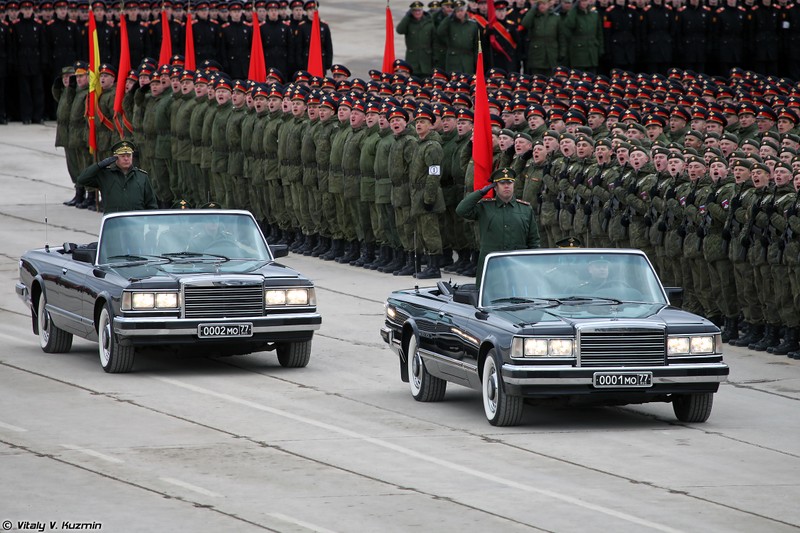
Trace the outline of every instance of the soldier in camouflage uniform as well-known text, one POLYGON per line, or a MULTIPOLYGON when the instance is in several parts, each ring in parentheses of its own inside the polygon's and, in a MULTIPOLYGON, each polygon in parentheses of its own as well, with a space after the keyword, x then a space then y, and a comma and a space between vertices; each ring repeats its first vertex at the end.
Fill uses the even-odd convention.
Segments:
POLYGON ((280 179, 279 168, 280 167, 278 150, 279 146, 278 140, 281 127, 284 121, 284 114, 282 110, 284 91, 283 87, 277 84, 269 86, 267 95, 268 117, 264 129, 262 151, 264 155, 263 168, 265 186, 262 192, 262 201, 267 209, 267 219, 271 226, 272 242, 287 242, 288 238, 289 218, 280 179))
POLYGON ((361 179, 360 156, 368 131, 366 124, 366 107, 363 101, 359 99, 354 99, 351 106, 350 121, 352 132, 346 139, 343 149, 342 166, 344 178, 342 199, 344 203, 342 207, 346 211, 347 229, 345 239, 349 241, 351 252, 341 259, 341 262, 361 266, 370 255, 374 254, 374 237, 370 227, 364 227, 364 221, 361 216, 360 201, 360 189, 361 179))
POLYGON ((397 229, 401 245, 406 255, 406 260, 401 268, 394 272, 395 275, 412 275, 415 271, 413 232, 411 214, 411 196, 409 180, 409 169, 416 145, 416 139, 412 131, 408 126, 408 113, 401 108, 393 108, 389 113, 389 121, 394 137, 394 142, 389 153, 389 174, 392 181, 392 191, 391 195, 392 203, 395 213, 395 225, 397 229))
POLYGON ((229 78, 219 77, 215 84, 215 96, 217 103, 210 130, 212 154, 210 171, 213 196, 213 200, 227 207, 233 207, 226 203, 226 185, 228 165, 227 123, 233 111, 232 95, 233 83, 229 78))
POLYGON ((312 250, 312 256, 323 257, 331 251, 332 247, 333 232, 336 227, 336 220, 335 201, 333 195, 329 192, 330 158, 332 138, 338 129, 337 104, 334 98, 329 95, 323 95, 320 99, 320 105, 318 110, 320 125, 315 129, 313 141, 315 148, 315 158, 317 165, 317 189, 316 193, 317 203, 320 213, 318 230, 320 246, 312 250))
POLYGON ((611 246, 611 242, 608 236, 607 219, 605 218, 603 206, 610 202, 610 185, 618 179, 620 169, 614 163, 613 145, 610 139, 602 139, 596 143, 594 154, 595 161, 587 170, 584 185, 589 195, 583 209, 585 214, 589 213, 589 222, 587 246, 606 248, 611 246))
MULTIPOLYGON (((381 139, 380 123, 380 106, 378 102, 374 101, 366 105, 366 134, 359 157, 360 179, 358 213, 366 238, 366 254, 361 256, 355 264, 369 269, 372 264, 376 262, 380 263, 380 254, 376 255, 376 244, 385 242, 385 236, 380 225, 375 200, 375 163, 377 151, 377 146, 381 139), (372 239, 368 240, 371 234, 372 239)), ((384 253, 384 260, 388 257, 388 253, 384 253)))

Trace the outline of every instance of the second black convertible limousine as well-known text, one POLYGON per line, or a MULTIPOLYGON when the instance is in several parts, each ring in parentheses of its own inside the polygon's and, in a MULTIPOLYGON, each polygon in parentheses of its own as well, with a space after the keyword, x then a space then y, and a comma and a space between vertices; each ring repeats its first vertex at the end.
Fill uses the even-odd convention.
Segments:
POLYGON ((558 400, 569 403, 620 405, 653 402, 671 402, 677 419, 686 422, 705 422, 711 413, 714 394, 730 370, 723 362, 720 331, 711 321, 671 306, 666 293, 645 254, 636 250, 575 249, 544 249, 488 254, 480 290, 473 284, 458 286, 439 281, 436 287, 408 289, 391 293, 385 304, 385 322, 380 334, 399 357, 401 379, 409 383, 413 398, 423 402, 442 401, 448 382, 481 390, 485 415, 490 423, 501 427, 520 423, 524 401, 558 400))

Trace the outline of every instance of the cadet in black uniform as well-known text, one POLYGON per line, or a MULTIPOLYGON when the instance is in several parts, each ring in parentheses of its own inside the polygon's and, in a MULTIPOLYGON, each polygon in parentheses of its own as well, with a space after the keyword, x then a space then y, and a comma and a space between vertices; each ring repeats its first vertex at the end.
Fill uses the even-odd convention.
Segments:
POLYGON ((42 73, 42 68, 47 56, 47 47, 44 26, 40 21, 33 16, 33 2, 29 0, 23 0, 20 4, 20 17, 11 25, 11 56, 16 66, 14 75, 17 79, 20 117, 24 125, 32 122, 43 123, 44 101, 42 73))
POLYGON ((221 24, 221 38, 220 42, 221 58, 225 71, 233 78, 246 79, 248 75, 252 28, 243 21, 243 3, 239 0, 233 0, 228 6, 231 21, 221 24))

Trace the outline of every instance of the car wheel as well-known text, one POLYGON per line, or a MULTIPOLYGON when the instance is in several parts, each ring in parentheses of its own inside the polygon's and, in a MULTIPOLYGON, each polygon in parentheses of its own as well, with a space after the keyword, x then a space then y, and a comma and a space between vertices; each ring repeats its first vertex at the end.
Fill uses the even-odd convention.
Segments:
POLYGON ((132 370, 134 362, 135 348, 131 346, 120 346, 116 335, 113 331, 113 315, 107 304, 101 312, 98 327, 98 339, 99 353, 101 365, 105 372, 110 373, 126 373, 132 370))
POLYGON ((73 335, 57 327, 52 321, 48 311, 46 309, 46 298, 43 290, 39 297, 36 315, 40 345, 43 351, 47 353, 65 353, 70 351, 73 340, 73 335))
POLYGON ((696 394, 675 395, 672 401, 674 413, 678 420, 682 422, 695 423, 701 423, 707 421, 711 413, 713 405, 713 393, 700 393, 696 394))
POLYGON ((278 361, 282 367, 291 368, 300 368, 305 367, 309 363, 311 352, 311 346, 312 342, 310 340, 301 342, 285 343, 280 344, 277 348, 278 361))
POLYGON ((407 363, 410 389, 414 399, 421 402, 435 402, 443 400, 446 391, 447 381, 432 375, 426 369, 425 364, 419 352, 416 337, 412 335, 408 343, 407 363))
POLYGON ((486 357, 483 365, 482 384, 482 396, 485 415, 492 426, 513 426, 519 424, 523 414, 524 402, 522 397, 509 395, 505 392, 494 350, 490 350, 486 357))

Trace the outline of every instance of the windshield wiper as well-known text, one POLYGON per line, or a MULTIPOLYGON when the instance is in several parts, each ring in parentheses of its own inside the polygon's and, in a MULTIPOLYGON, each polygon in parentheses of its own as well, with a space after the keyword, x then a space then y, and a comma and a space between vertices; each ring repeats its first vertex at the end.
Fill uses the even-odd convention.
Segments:
POLYGON ((512 305, 500 307, 499 309, 504 309, 514 307, 515 305, 526 304, 545 304, 552 305, 560 302, 556 299, 552 298, 544 298, 536 297, 532 298, 522 297, 505 297, 503 298, 499 298, 491 301, 489 305, 494 305, 504 303, 508 303, 512 305))
POLYGON ((194 258, 209 257, 217 259, 223 262, 230 261, 230 258, 221 255, 211 254, 203 252, 182 251, 180 252, 165 253, 164 256, 171 257, 194 258))
POLYGON ((157 255, 145 255, 125 254, 120 255, 116 255, 108 257, 107 260, 110 261, 120 259, 125 263, 134 262, 149 262, 155 260, 170 262, 173 261, 168 257, 157 255))
POLYGON ((576 296, 570 296, 568 297, 560 298, 559 300, 561 303, 570 302, 578 303, 583 302, 596 301, 600 301, 609 302, 615 304, 623 304, 624 302, 620 300, 613 298, 596 297, 592 296, 588 297, 576 296))

